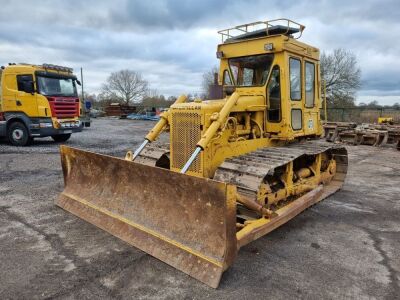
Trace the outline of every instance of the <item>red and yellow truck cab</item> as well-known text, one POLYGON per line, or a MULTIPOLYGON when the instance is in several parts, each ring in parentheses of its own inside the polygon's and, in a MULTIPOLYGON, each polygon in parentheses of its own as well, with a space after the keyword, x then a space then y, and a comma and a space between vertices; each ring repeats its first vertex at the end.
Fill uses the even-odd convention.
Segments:
POLYGON ((80 102, 77 91, 77 84, 81 85, 71 68, 64 67, 48 64, 39 65, 23 64, 10 64, 7 66, 2 66, 0 70, 0 137, 6 137, 13 145, 22 146, 28 145, 35 137, 46 137, 51 136, 55 141, 60 142, 68 140, 73 133, 82 131, 83 125, 79 119, 80 113, 80 102))

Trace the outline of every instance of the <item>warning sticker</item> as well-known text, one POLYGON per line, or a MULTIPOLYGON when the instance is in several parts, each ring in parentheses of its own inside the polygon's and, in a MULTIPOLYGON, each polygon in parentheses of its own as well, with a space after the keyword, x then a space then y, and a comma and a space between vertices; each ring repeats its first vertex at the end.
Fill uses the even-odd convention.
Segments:
POLYGON ((313 129, 314 128, 314 124, 313 119, 309 119, 308 122, 308 129, 313 129))

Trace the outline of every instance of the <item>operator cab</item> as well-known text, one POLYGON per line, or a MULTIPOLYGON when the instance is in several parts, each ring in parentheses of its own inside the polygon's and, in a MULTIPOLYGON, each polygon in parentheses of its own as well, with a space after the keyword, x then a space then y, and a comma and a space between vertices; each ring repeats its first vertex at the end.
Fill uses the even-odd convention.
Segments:
POLYGON ((230 95, 235 91, 249 95, 262 95, 265 99, 265 131, 274 134, 285 135, 281 137, 286 138, 290 135, 318 135, 320 130, 319 121, 320 90, 319 71, 319 49, 298 41, 306 26, 287 19, 278 19, 270 21, 249 23, 222 30, 218 32, 221 36, 223 42, 218 45, 217 56, 220 60, 220 70, 218 79, 219 89, 214 88, 210 89, 217 92, 209 96, 213 99, 222 98, 230 95), (286 125, 290 127, 285 134, 282 129, 286 125))

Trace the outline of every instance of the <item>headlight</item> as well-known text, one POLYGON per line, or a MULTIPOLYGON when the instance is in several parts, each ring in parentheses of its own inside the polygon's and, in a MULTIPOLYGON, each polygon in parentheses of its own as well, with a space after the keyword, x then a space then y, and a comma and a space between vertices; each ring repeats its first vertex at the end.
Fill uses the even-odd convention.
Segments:
POLYGON ((269 43, 264 45, 264 50, 267 51, 272 51, 273 49, 273 43, 269 43))
POLYGON ((44 123, 39 123, 39 127, 42 128, 52 128, 53 126, 53 124, 51 123, 46 123, 48 122, 44 123))

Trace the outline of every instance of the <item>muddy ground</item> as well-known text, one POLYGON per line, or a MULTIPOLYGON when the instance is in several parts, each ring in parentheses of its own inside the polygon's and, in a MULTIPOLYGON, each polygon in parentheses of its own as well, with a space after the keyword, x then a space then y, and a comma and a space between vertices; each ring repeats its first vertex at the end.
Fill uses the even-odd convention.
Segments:
MULTIPOLYGON (((276 299, 306 298, 311 299, 341 299, 345 298, 368 299, 400 299, 400 152, 392 148, 377 148, 365 146, 349 147, 350 165, 347 179, 343 189, 319 204, 314 206, 272 233, 242 248, 234 265, 224 273, 219 289, 214 290, 175 269, 97 228, 54 206, 53 202, 63 188, 58 146, 49 139, 44 139, 27 148, 16 148, 0 140, 0 299, 183 299, 259 299, 263 298, 276 299)), ((122 157, 126 151, 139 143, 153 122, 103 119, 95 119, 91 128, 73 136, 66 144, 73 146, 122 157)))

